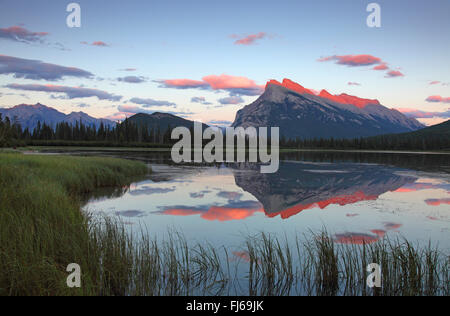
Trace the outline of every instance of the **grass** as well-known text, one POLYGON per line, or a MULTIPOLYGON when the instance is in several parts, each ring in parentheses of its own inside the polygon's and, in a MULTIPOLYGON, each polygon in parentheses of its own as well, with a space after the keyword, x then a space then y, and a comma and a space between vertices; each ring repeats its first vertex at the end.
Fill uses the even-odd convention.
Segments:
POLYGON ((249 295, 313 295, 330 296, 334 295, 351 296, 366 296, 370 295, 395 296, 448 296, 450 292, 450 280, 449 271, 450 257, 430 245, 425 246, 413 245, 405 239, 392 239, 386 238, 377 243, 360 245, 336 244, 325 230, 323 233, 299 237, 290 244, 286 238, 282 240, 263 233, 248 239, 245 251, 247 254, 249 295), (366 269, 370 263, 376 263, 380 265, 382 273, 382 281, 381 288, 368 288, 366 282, 370 273, 366 269))
POLYGON ((171 232, 159 239, 151 238, 145 227, 139 227, 140 234, 130 234, 123 224, 110 218, 89 216, 80 212, 82 196, 102 186, 126 186, 132 177, 146 174, 147 168, 141 163, 116 159, 23 155, 15 153, 1 153, 0 158, 0 284, 0 295, 247 295, 396 295, 449 295, 449 256, 433 246, 414 245, 405 240, 386 238, 374 244, 356 245, 336 244, 328 233, 313 234, 292 239, 282 239, 263 233, 248 237, 240 250, 241 259, 236 260, 226 247, 218 248, 206 243, 190 244, 181 233, 171 232), (382 270, 382 288, 371 289, 366 286, 367 275, 366 266, 371 263, 379 263, 382 270), (66 285, 66 266, 71 263, 80 264, 82 274, 82 287, 70 289, 66 285))
POLYGON ((168 295, 172 296, 209 295, 282 296, 292 295, 353 296, 448 296, 450 292, 449 283, 449 257, 430 246, 414 246, 405 240, 399 239, 390 240, 386 238, 379 243, 362 245, 348 245, 336 244, 326 232, 299 237, 291 241, 282 239, 263 233, 248 237, 241 250, 245 254, 245 259, 235 260, 224 247, 216 249, 213 245, 198 243, 189 246, 185 236, 176 232, 169 232, 165 238, 160 240, 151 239, 144 228, 142 234, 134 239, 124 231, 121 224, 109 219, 101 219, 94 230, 96 239, 102 245, 103 269, 110 272, 102 275, 103 281, 99 295, 168 295), (382 288, 369 288, 366 283, 369 273, 365 268, 371 263, 379 263, 382 271, 382 288))
POLYGON ((68 152, 78 151, 109 152, 170 152, 172 148, 168 148, 160 147, 162 148, 152 147, 111 147, 89 146, 26 146, 28 147, 18 148, 19 150, 26 149, 40 151, 53 151, 68 152))
POLYGON ((100 266, 98 262, 101 251, 100 246, 91 233, 87 218, 80 211, 82 195, 92 191, 99 187, 127 185, 130 177, 142 175, 148 171, 144 164, 129 161, 104 158, 88 158, 45 156, 31 156, 9 153, 0 154, 0 295, 51 295, 96 294, 101 287, 99 277, 100 266), (77 292, 68 289, 65 283, 67 265, 72 262, 80 264, 83 272, 85 287, 77 292))

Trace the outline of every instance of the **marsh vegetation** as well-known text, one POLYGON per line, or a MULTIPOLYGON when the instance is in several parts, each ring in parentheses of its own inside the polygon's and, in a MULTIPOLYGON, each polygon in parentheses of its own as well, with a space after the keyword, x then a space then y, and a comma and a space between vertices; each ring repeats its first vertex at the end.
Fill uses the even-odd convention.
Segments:
POLYGON ((204 242, 192 242, 178 232, 172 231, 163 236, 154 237, 142 226, 137 234, 130 234, 129 227, 115 219, 81 213, 82 196, 100 187, 123 187, 128 185, 133 177, 145 175, 149 170, 144 163, 117 159, 88 157, 34 156, 13 153, 2 153, 0 160, 0 295, 449 295, 449 255, 434 246, 414 244, 401 238, 391 239, 387 237, 371 244, 337 244, 326 231, 318 234, 313 232, 293 238, 282 238, 270 234, 260 233, 244 238, 238 252, 204 242), (374 289, 367 288, 366 282, 369 272, 365 269, 369 263, 379 263, 382 271, 382 287, 374 289), (82 273, 82 288, 68 288, 66 284, 68 263, 79 263, 82 273))

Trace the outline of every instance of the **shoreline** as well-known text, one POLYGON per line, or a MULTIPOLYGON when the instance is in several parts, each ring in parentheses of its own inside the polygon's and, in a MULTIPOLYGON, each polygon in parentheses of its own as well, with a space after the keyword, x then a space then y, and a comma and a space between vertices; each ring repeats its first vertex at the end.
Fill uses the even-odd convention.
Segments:
MULTIPOLYGON (((0 148, 0 153, 11 151, 26 153, 36 151, 45 151, 82 152, 137 152, 135 153, 144 152, 171 152, 171 148, 159 148, 137 147, 101 147, 79 146, 29 146, 25 147, 19 147, 15 149, 9 148, 0 148)), ((422 151, 400 150, 366 150, 344 149, 304 149, 280 148, 280 153, 310 152, 328 152, 351 153, 361 153, 394 154, 405 154, 428 155, 450 155, 450 151, 422 151)))

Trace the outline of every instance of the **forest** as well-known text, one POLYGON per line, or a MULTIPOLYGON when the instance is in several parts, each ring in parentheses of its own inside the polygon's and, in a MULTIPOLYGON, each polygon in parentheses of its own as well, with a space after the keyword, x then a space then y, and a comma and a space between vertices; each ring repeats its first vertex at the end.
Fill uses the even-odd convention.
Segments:
MULTIPOLYGON (((98 127, 86 125, 81 122, 70 124, 66 122, 59 123, 53 128, 45 123, 38 122, 34 130, 24 129, 17 122, 11 121, 8 117, 2 118, 0 113, 0 147, 47 146, 78 146, 101 147, 131 147, 164 148, 171 147, 178 140, 171 140, 171 131, 175 126, 162 129, 158 126, 150 128, 146 125, 139 125, 129 120, 116 124, 113 128, 102 124, 98 127)), ((292 139, 281 136, 279 145, 283 149, 325 149, 348 150, 441 150, 450 150, 450 134, 445 132, 423 133, 420 131, 411 133, 384 135, 364 138, 344 139, 325 139, 321 138, 305 139, 298 138, 292 139)))

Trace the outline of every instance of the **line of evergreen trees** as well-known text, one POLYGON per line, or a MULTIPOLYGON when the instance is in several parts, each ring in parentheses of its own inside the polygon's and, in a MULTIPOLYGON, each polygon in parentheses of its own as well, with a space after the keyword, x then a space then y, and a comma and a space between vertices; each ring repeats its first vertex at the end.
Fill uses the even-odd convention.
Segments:
POLYGON ((5 147, 13 145, 20 139, 22 133, 22 129, 20 125, 16 123, 12 123, 10 119, 8 117, 2 118, 2 114, 0 112, 0 147, 5 147))
POLYGON ((25 128, 24 130, 15 118, 12 123, 8 116, 3 119, 0 113, 0 147, 9 147, 27 145, 38 145, 42 144, 53 145, 69 145, 75 143, 88 145, 90 143, 100 146, 111 144, 117 145, 140 144, 167 145, 173 143, 170 138, 172 128, 167 129, 162 131, 159 127, 153 128, 143 127, 139 127, 134 123, 127 120, 120 124, 111 127, 101 123, 98 128, 92 125, 87 125, 80 121, 73 124, 65 122, 58 123, 55 128, 45 123, 38 122, 36 127, 32 130, 25 128))
POLYGON ((364 138, 344 139, 333 139, 335 138, 325 139, 322 138, 318 139, 288 139, 282 138, 280 141, 280 148, 286 148, 309 149, 325 149, 348 150, 418 150, 422 151, 433 150, 450 150, 450 137, 447 135, 421 135, 399 134, 393 134, 391 135, 384 135, 364 138))
MULTIPOLYGON (((112 127, 106 126, 102 122, 98 128, 77 121, 73 126, 66 122, 58 123, 54 129, 45 123, 38 122, 37 126, 31 132, 28 128, 23 129, 15 118, 12 122, 7 116, 3 119, 0 113, 0 147, 9 147, 31 145, 65 145, 88 146, 131 146, 154 147, 170 147, 178 140, 171 140, 172 127, 162 130, 158 127, 152 128, 145 126, 139 126, 133 122, 127 120, 112 127)), ((297 138, 292 140, 281 136, 280 143, 280 148, 307 149, 379 150, 450 150, 450 136, 446 135, 424 135, 399 134, 395 135, 385 135, 366 138, 344 139, 303 139, 297 138)))

